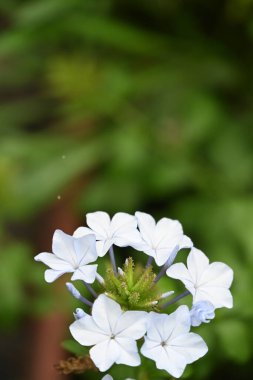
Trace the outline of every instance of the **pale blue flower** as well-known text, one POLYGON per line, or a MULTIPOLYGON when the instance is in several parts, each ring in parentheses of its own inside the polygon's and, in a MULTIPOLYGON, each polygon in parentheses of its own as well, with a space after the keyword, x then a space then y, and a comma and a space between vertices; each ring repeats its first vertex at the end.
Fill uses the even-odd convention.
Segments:
POLYGON ((214 319, 215 315, 214 309, 215 311, 215 309, 212 303, 208 301, 200 301, 193 305, 193 306, 190 312, 191 321, 191 325, 195 327, 200 325, 202 323, 209 323, 211 319, 214 319))

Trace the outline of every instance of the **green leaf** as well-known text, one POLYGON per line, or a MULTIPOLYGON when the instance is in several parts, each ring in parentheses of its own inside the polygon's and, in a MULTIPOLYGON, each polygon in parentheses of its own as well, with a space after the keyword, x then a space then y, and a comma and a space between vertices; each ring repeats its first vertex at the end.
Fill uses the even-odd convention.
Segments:
POLYGON ((87 354, 88 350, 87 347, 81 346, 79 343, 72 339, 70 339, 62 342, 62 347, 69 352, 78 356, 82 356, 86 354, 87 354))

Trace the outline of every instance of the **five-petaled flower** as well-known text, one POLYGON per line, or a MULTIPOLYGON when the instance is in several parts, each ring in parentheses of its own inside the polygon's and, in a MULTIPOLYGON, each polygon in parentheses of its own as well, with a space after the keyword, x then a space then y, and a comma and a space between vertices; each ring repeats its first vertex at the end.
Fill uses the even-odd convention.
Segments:
POLYGON ((80 238, 76 238, 67 234, 60 230, 56 230, 53 236, 53 240, 52 249, 53 253, 43 252, 35 256, 35 260, 42 262, 51 268, 45 271, 45 280, 48 282, 52 282, 65 273, 73 273, 71 279, 76 280, 80 279, 88 283, 94 283, 97 269, 97 264, 89 264, 97 260, 97 258, 95 235, 90 234, 80 238))
POLYGON ((97 243, 96 242, 98 256, 102 257, 105 255, 113 244, 120 247, 130 246, 136 244, 140 243, 141 239, 139 232, 137 229, 137 221, 135 217, 129 214, 121 212, 115 214, 111 220, 110 217, 106 212, 97 211, 99 212, 88 213, 86 217, 87 225, 91 228, 84 227, 80 227, 74 232, 74 236, 78 237, 93 233, 96 237, 97 243))
POLYGON ((137 212, 135 213, 138 223, 138 225, 142 239, 142 243, 133 247, 141 251, 154 258, 157 265, 161 266, 167 262, 170 258, 174 259, 178 251, 183 248, 191 248, 193 244, 190 238, 183 234, 182 226, 179 221, 167 218, 163 218, 156 223, 154 219, 151 215, 141 212, 137 212))
POLYGON ((233 304, 233 299, 229 289, 233 280, 233 272, 231 268, 225 264, 220 262, 214 262, 209 265, 209 260, 205 254, 196 248, 193 247, 187 259, 187 267, 182 263, 177 263, 171 266, 166 272, 169 277, 181 280, 185 286, 193 295, 193 304, 203 300, 208 301, 213 304, 215 308, 225 307, 232 308, 233 304))
POLYGON ((207 346, 201 337, 194 333, 189 332, 191 326, 189 310, 186 306, 180 306, 175 312, 170 314, 170 315, 151 312, 145 341, 141 349, 141 353, 145 356, 155 361, 158 369, 163 369, 173 376, 177 378, 181 376, 187 364, 189 364, 204 356, 208 350, 207 346))
POLYGON ((137 311, 129 311, 123 312, 119 304, 103 294, 96 299, 93 305, 91 316, 87 315, 73 323, 70 327, 71 335, 82 345, 89 346, 93 346, 90 350, 90 357, 101 372, 108 370, 114 363, 121 364, 125 364, 131 366, 138 366, 140 363, 140 358, 137 347, 136 340, 142 338, 146 332, 147 316, 147 312, 137 311))

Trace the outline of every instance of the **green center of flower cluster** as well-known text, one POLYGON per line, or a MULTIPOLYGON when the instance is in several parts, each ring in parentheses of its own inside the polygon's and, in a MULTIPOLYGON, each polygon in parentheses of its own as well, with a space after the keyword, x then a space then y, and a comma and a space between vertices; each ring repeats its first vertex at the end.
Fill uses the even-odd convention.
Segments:
POLYGON ((145 268, 139 265, 135 267, 133 260, 130 256, 124 264, 122 271, 116 274, 115 275, 112 268, 108 268, 105 280, 105 294, 121 305, 124 310, 129 310, 158 311, 157 305, 161 296, 155 283, 154 282, 156 276, 152 269, 152 266, 145 268))

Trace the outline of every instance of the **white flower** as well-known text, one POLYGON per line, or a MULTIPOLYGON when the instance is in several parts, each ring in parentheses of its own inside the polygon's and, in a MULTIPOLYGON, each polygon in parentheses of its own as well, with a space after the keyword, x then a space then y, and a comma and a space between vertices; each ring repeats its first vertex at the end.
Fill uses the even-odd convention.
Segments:
POLYGON ((189 364, 204 356, 208 350, 207 346, 201 337, 194 333, 190 333, 190 315, 187 306, 181 306, 174 312, 169 315, 165 314, 160 314, 152 312, 150 314, 150 321, 144 343, 141 349, 141 353, 145 356, 155 361, 158 369, 163 369, 173 376, 177 378, 181 376, 187 364, 189 364))
POLYGON ((189 291, 193 294, 193 302, 194 304, 200 301, 209 301, 217 308, 223 307, 232 308, 233 304, 233 299, 229 289, 233 280, 233 272, 231 268, 225 264, 220 262, 215 262, 209 265, 209 260, 205 254, 196 248, 193 247, 187 259, 187 267, 182 263, 177 263, 171 266, 166 272, 169 277, 181 280, 189 291))
POLYGON ((142 244, 133 246, 137 249, 141 251, 154 258, 157 265, 161 266, 167 262, 170 257, 174 259, 174 257, 180 249, 185 248, 191 248, 193 244, 189 238, 183 234, 182 226, 179 221, 166 218, 163 218, 156 223, 154 219, 151 215, 141 212, 137 212, 135 213, 138 223, 138 225, 142 239, 143 239, 142 244))
POLYGON ((121 212, 115 214, 111 220, 110 217, 106 212, 97 211, 99 212, 89 213, 86 215, 87 225, 91 228, 84 227, 80 227, 74 232, 74 236, 78 237, 93 233, 96 235, 98 256, 102 257, 105 255, 113 244, 118 246, 123 247, 135 244, 140 243, 141 239, 139 232, 137 229, 137 221, 135 217, 129 214, 121 212))
POLYGON ((60 230, 56 230, 53 236, 52 249, 53 253, 44 252, 37 255, 34 259, 42 262, 51 268, 45 271, 45 280, 48 282, 52 282, 65 273, 73 273, 71 280, 77 280, 79 279, 92 284, 95 280, 97 265, 96 264, 88 265, 89 264, 97 259, 96 244, 94 235, 90 234, 80 238, 76 238, 65 233, 60 230))
POLYGON ((211 319, 213 319, 215 316, 214 308, 213 304, 208 301, 200 301, 193 305, 193 306, 190 312, 191 321, 191 325, 195 327, 200 325, 202 323, 209 323, 211 319))
POLYGON ((95 301, 92 310, 92 316, 87 315, 73 323, 70 327, 71 334, 79 343, 85 346, 95 346, 90 349, 90 356, 93 361, 100 371, 107 371, 114 363, 119 364, 125 364, 131 366, 138 366, 140 363, 140 358, 137 347, 136 340, 140 339, 146 333, 147 313, 140 311, 129 311, 123 312, 119 304, 102 294, 95 301))

